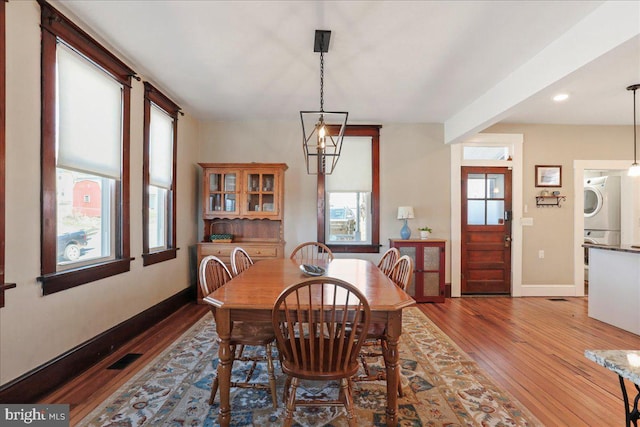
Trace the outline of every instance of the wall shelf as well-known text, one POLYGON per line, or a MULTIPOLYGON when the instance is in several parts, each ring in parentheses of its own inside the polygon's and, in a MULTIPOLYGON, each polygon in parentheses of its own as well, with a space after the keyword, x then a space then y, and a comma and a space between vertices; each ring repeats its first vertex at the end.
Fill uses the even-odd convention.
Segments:
POLYGON ((561 202, 566 200, 566 196, 559 195, 555 196, 536 196, 536 207, 561 207, 561 202))

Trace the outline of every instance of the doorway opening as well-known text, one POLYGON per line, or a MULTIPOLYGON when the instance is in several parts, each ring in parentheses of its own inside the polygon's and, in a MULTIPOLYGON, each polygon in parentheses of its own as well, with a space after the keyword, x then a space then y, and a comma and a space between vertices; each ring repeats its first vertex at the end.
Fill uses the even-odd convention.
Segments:
POLYGON ((511 245, 510 296, 515 297, 522 296, 522 210, 523 160, 522 156, 523 134, 479 133, 462 143, 451 144, 451 297, 462 297, 461 287, 462 281, 462 176, 462 167, 489 167, 508 168, 511 173, 511 184, 513 190, 511 194, 511 216, 512 222, 510 247, 511 245), (476 150, 465 150, 466 147, 476 147, 476 150), (496 149, 490 147, 505 147, 506 149, 496 149), (470 153, 481 154, 474 156, 470 153))

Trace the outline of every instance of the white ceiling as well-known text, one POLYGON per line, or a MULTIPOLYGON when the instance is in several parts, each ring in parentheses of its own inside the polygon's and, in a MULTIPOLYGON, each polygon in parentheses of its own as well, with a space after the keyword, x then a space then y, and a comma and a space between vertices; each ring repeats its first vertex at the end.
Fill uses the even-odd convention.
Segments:
POLYGON ((570 124, 632 124, 633 96, 625 88, 640 81, 640 9, 638 1, 316 1, 64 0, 51 3, 99 36, 100 40, 116 51, 126 63, 166 93, 187 112, 203 120, 299 120, 299 111, 319 109, 319 54, 312 51, 315 29, 332 30, 330 49, 325 56, 324 110, 349 111, 349 121, 365 123, 430 123, 465 122, 454 137, 500 120, 512 122, 570 124), (549 97, 562 89, 572 96, 562 104, 553 104, 549 97), (494 104, 496 100, 501 107, 480 117, 472 109, 494 104), (503 89, 515 81, 518 94, 509 100, 503 89), (583 27, 587 25, 594 38, 588 42, 583 27), (619 25, 613 20, 632 14, 619 25), (551 50, 554 61, 545 60, 551 50))

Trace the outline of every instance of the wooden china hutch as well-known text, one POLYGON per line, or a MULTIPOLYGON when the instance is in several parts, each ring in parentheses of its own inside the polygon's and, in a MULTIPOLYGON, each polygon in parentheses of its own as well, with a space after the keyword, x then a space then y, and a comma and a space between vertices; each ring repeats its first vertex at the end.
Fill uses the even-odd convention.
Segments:
MULTIPOLYGON (((199 163, 203 170, 202 196, 201 197, 204 240, 198 244, 197 251, 198 267, 205 256, 214 255, 221 259, 231 270, 230 257, 233 248, 240 245, 254 261, 270 258, 280 258, 284 256, 284 174, 288 166, 283 163, 199 163)), ((200 304, 202 299, 198 274, 197 298, 200 304)))

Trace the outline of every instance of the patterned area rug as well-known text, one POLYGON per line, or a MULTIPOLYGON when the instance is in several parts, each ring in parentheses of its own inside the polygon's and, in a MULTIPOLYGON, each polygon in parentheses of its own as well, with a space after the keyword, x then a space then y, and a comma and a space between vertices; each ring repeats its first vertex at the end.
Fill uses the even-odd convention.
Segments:
MULTIPOLYGON (((404 427, 413 426, 537 426, 541 424, 528 410, 486 376, 475 363, 416 307, 404 309, 400 351, 404 397, 399 399, 399 425, 404 427)), ((80 422, 79 426, 217 426, 218 398, 212 407, 208 403, 213 372, 217 365, 217 338, 212 316, 208 313, 170 347, 80 422)), ((283 418, 282 391, 284 375, 278 376, 278 410, 273 409, 270 395, 266 390, 232 389, 232 426, 280 426, 283 418)), ((354 396, 358 426, 385 426, 386 387, 382 381, 355 383, 354 396)), ((347 426, 346 416, 342 407, 297 408, 294 420, 297 426, 347 426)), ((298 393, 337 393, 337 384, 305 383, 298 393)), ((233 374, 240 378, 247 367, 235 361, 233 374)), ((258 363, 258 380, 266 381, 266 368, 258 363)), ((371 359, 372 369, 383 369, 382 360, 371 359)), ((281 371, 276 363, 276 374, 281 371)))

